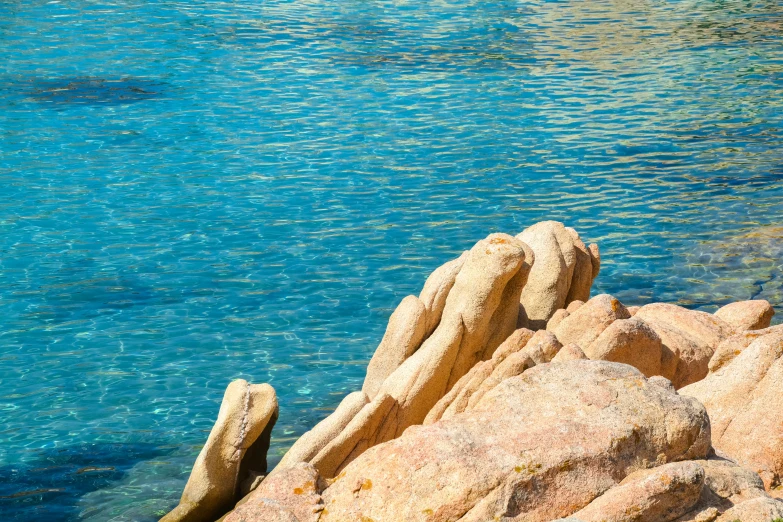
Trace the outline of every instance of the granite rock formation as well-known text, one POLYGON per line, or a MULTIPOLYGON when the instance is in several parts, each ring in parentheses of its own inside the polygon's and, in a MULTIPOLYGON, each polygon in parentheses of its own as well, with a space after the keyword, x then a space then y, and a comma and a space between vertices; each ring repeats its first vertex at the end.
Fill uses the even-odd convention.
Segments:
POLYGON ((430 274, 419 296, 406 296, 391 316, 385 333, 370 362, 362 389, 347 395, 332 414, 299 438, 271 473, 266 475, 266 449, 278 409, 272 387, 237 381, 229 386, 212 433, 198 458, 179 505, 163 521, 287 522, 512 521, 767 522, 783 515, 783 453, 783 326, 769 326, 774 310, 767 301, 743 301, 727 305, 712 314, 663 303, 627 307, 608 294, 589 296, 600 266, 598 247, 585 245, 574 230, 552 221, 535 224, 518 235, 492 234, 430 274))

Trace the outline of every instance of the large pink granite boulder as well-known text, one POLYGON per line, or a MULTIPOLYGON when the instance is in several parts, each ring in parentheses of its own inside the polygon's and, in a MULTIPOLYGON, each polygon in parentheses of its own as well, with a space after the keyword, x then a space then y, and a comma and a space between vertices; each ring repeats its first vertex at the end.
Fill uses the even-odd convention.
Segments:
POLYGON ((769 327, 772 318, 775 312, 773 308, 769 302, 765 300, 750 300, 731 303, 720 308, 714 315, 720 318, 732 327, 735 332, 741 332, 749 330, 760 330, 769 327))
POLYGON ((663 303, 655 303, 641 307, 634 316, 634 319, 642 320, 653 329, 662 341, 661 375, 671 380, 675 387, 679 388, 700 380, 707 375, 709 362, 719 344, 733 333, 733 329, 721 319, 711 314, 686 309, 675 305, 663 303))
POLYGON ((696 401, 647 382, 642 374, 630 366, 600 361, 572 361, 567 363, 538 365, 495 386, 472 410, 428 426, 412 426, 399 438, 367 450, 344 469, 323 493, 325 507, 320 522, 389 521, 414 520, 475 522, 493 520, 549 521, 579 510, 637 470, 674 461, 705 457, 710 445, 709 422, 702 406, 696 401))
POLYGON ((730 362, 708 376, 703 380, 682 388, 679 393, 697 398, 707 409, 713 430, 712 442, 715 448, 739 463, 760 475, 767 489, 777 488, 783 484, 783 331, 776 330, 758 338, 730 362))

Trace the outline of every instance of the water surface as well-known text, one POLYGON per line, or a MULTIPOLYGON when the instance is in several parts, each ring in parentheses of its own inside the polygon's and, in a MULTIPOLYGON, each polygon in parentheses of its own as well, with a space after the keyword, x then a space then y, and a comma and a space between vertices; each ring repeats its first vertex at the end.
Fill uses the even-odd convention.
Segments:
POLYGON ((231 378, 272 383, 282 405, 269 460, 275 462, 295 438, 333 409, 345 393, 357 389, 391 311, 406 294, 418 293, 428 273, 493 231, 517 232, 540 219, 560 219, 600 245, 604 262, 593 292, 610 292, 629 305, 663 300, 708 311, 733 299, 768 298, 783 315, 783 227, 783 9, 778 1, 407 1, 3 0, 0 7, 0 472, 0 517, 4 520, 154 520, 175 504, 231 378))

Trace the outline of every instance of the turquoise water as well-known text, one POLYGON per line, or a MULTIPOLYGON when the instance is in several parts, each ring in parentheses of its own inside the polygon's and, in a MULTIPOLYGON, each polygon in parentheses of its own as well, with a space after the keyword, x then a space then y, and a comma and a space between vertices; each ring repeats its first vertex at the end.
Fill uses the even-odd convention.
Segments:
POLYGON ((325 416, 348 391, 357 389, 392 308, 407 294, 418 292, 428 273, 492 231, 517 232, 539 219, 561 219, 601 246, 604 263, 593 293, 608 291, 630 305, 662 300, 708 310, 733 299, 767 298, 783 316, 783 8, 779 1, 404 1, 4 0, 0 5, 0 518, 4 520, 153 520, 176 503, 192 463, 214 420, 224 387, 234 377, 273 384, 279 395, 281 412, 270 457, 274 463, 297 436, 325 416))

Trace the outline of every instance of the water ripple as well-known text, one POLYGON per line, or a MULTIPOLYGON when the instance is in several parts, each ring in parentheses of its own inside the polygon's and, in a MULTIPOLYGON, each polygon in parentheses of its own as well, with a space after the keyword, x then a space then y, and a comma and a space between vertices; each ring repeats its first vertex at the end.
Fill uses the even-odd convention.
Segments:
POLYGON ((6 519, 28 520, 43 512, 52 519, 150 520, 175 504, 230 379, 239 377, 275 385, 282 404, 270 460, 274 463, 297 436, 327 414, 347 392, 357 389, 390 312, 405 295, 417 293, 428 273, 492 231, 516 232, 541 219, 562 219, 602 247, 602 273, 593 291, 612 293, 630 305, 662 300, 708 310, 734 299, 767 298, 783 313, 780 218, 783 212, 783 52, 779 1, 544 0, 435 2, 126 0, 115 1, 6 0, 0 4, 0 306, 0 412, 0 511, 6 519), (35 471, 61 451, 80 461, 73 470, 35 471))

